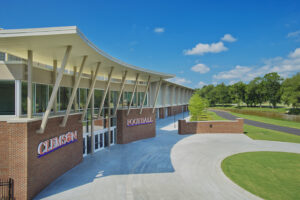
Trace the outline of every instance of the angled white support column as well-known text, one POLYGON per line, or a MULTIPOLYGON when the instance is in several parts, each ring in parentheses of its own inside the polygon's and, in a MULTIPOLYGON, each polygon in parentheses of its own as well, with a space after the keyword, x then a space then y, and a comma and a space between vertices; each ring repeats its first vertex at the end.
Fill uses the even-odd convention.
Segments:
MULTIPOLYGON (((94 89, 91 96, 91 146, 92 146, 91 150, 91 154, 94 154, 95 150, 95 142, 94 127, 94 89)), ((91 71, 91 76, 94 77, 93 71, 91 71)), ((93 84, 93 83, 94 82, 90 83, 93 84)), ((87 125, 88 127, 88 122, 87 125)), ((95 77, 97 77, 96 75, 95 77)))
POLYGON ((52 92, 50 99, 48 103, 46 111, 44 114, 41 125, 39 130, 37 130, 37 133, 41 133, 40 134, 44 133, 45 128, 53 105, 55 99, 62 79, 63 78, 63 74, 71 52, 72 46, 68 46, 65 53, 61 66, 59 73, 54 86, 52 92))
POLYGON ((97 117, 99 119, 102 112, 102 110, 104 105, 105 99, 110 85, 113 69, 114 71, 114 67, 111 67, 111 70, 109 74, 107 84, 102 100, 100 105, 99 110, 97 117))
MULTIPOLYGON (((73 84, 74 86, 76 82, 77 72, 77 68, 75 65, 73 68, 73 84)), ((77 111, 78 110, 77 97, 76 99, 77 94, 76 96, 77 92, 77 89, 75 95, 75 97, 73 103, 74 107, 74 111, 77 111)))
MULTIPOLYGON (((52 81, 53 85, 55 84, 57 77, 57 60, 53 60, 53 77, 52 81)), ((57 95, 54 100, 53 108, 53 112, 56 113, 57 111, 57 95)))
POLYGON ((76 78, 75 82, 70 99, 69 100, 66 112, 62 122, 60 126, 62 127, 66 127, 65 126, 67 122, 68 117, 70 113, 72 105, 74 101, 75 95, 76 97, 76 92, 80 82, 82 73, 83 71, 83 69, 85 65, 86 60, 88 56, 84 56, 80 67, 78 76, 76 78))
POLYGON ((151 76, 149 75, 146 88, 145 89, 143 98, 142 103, 140 107, 140 114, 142 114, 142 110, 143 110, 144 103, 146 99, 148 88, 149 90, 151 76))
POLYGON ((31 50, 28 50, 27 71, 27 116, 28 118, 32 118, 32 86, 32 78, 33 62, 33 54, 31 50))
POLYGON ((139 72, 136 76, 136 79, 135 84, 133 89, 132 94, 130 101, 130 105, 129 103, 128 108, 127 115, 129 115, 130 111, 131 105, 133 101, 134 95, 135 97, 135 92, 137 87, 139 75, 139 72))
POLYGON ((121 97, 123 93, 124 88, 127 75, 127 73, 129 72, 125 71, 124 76, 123 76, 121 85, 119 94, 117 103, 116 108, 114 112, 114 115, 112 116, 116 116, 117 110, 118 109, 121 98, 121 97))
POLYGON ((158 84, 155 97, 153 107, 152 113, 154 113, 155 109, 155 108, 157 101, 158 96, 162 82, 162 78, 160 78, 159 84, 158 84))
POLYGON ((88 106, 91 99, 93 95, 94 91, 95 84, 97 79, 97 77, 100 67, 101 62, 98 62, 97 65, 95 73, 93 77, 92 76, 92 81, 88 95, 84 109, 83 113, 81 117, 81 122, 83 121, 87 112, 88 106))

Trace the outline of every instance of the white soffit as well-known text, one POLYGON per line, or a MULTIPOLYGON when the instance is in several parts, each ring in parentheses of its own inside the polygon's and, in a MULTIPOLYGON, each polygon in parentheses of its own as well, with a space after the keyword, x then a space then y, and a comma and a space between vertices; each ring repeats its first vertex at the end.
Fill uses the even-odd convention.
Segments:
POLYGON ((76 26, 69 26, 67 27, 35 28, 31 29, 20 29, 0 30, 0 50, 22 58, 27 59, 27 50, 33 50, 33 58, 34 62, 37 62, 52 66, 54 60, 58 60, 58 66, 59 68, 67 46, 71 45, 72 49, 68 64, 65 69, 72 70, 74 66, 79 67, 82 60, 83 56, 88 55, 88 58, 85 67, 84 72, 89 74, 91 70, 95 70, 97 62, 101 62, 100 76, 107 76, 110 71, 110 67, 114 66, 113 78, 121 79, 124 71, 128 70, 127 80, 135 80, 136 76, 136 73, 140 73, 140 80, 145 82, 150 74, 153 78, 150 80, 157 81, 161 77, 164 79, 175 77, 171 74, 162 73, 134 66, 123 62, 107 54, 98 48, 92 43, 80 32, 76 26))

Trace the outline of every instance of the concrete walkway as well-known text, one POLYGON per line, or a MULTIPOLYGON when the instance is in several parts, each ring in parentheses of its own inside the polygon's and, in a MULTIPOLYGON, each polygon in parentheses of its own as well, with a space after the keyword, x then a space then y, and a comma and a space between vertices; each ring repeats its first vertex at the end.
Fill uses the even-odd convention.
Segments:
MULTIPOLYGON (((151 199, 155 200, 160 199, 168 200, 187 199, 191 200, 208 199, 226 199, 230 200, 253 199, 259 199, 259 198, 242 189, 227 178, 223 173, 220 167, 221 161, 226 157, 235 153, 251 151, 277 151, 296 152, 300 153, 300 144, 264 141, 255 141, 242 134, 203 134, 183 136, 177 134, 177 127, 174 128, 173 118, 171 117, 166 119, 157 121, 157 137, 139 141, 124 145, 115 145, 109 150, 104 150, 85 158, 83 162, 57 179, 36 197, 36 199, 124 199, 130 200, 134 199, 138 200, 151 199)), ((179 115, 175 118, 179 119, 183 115, 179 115)))
MULTIPOLYGON (((300 129, 292 128, 281 126, 265 123, 252 120, 246 119, 244 119, 244 123, 250 125, 263 128, 269 129, 282 132, 288 133, 300 136, 300 129)), ((209 110, 213 112, 214 112, 221 117, 222 117, 229 120, 233 120, 239 117, 236 116, 231 114, 225 111, 213 110, 209 110)))

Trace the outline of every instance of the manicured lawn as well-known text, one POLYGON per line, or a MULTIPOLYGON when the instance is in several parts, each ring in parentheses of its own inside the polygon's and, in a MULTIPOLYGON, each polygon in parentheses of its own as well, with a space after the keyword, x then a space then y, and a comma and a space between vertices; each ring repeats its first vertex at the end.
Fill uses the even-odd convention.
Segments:
POLYGON ((220 120, 227 120, 219 116, 215 113, 211 111, 207 111, 202 114, 200 119, 198 120, 201 121, 205 121, 220 120))
POLYGON ((264 111, 280 113, 285 113, 290 109, 286 107, 282 107, 274 108, 274 109, 270 107, 249 107, 243 106, 239 107, 231 106, 224 107, 219 106, 215 107, 212 108, 214 108, 227 110, 225 109, 237 109, 241 110, 258 111, 264 111))
POLYGON ((219 116, 215 113, 211 111, 207 111, 207 112, 210 116, 211 120, 227 120, 219 116))
POLYGON ((272 130, 268 129, 261 128, 249 125, 244 124, 244 133, 249 137, 256 140, 263 140, 278 141, 285 142, 300 143, 300 136, 295 135, 277 131, 272 130))
POLYGON ((300 154, 293 153, 273 152, 249 152, 232 155, 223 160, 221 166, 225 174, 235 183, 252 193, 265 199, 276 200, 294 200, 299 199, 300 195, 300 154))
POLYGON ((232 114, 239 117, 251 120, 267 123, 276 125, 300 129, 300 123, 298 122, 289 121, 285 120, 275 119, 264 117, 256 116, 252 115, 248 115, 236 113, 230 112, 232 114))

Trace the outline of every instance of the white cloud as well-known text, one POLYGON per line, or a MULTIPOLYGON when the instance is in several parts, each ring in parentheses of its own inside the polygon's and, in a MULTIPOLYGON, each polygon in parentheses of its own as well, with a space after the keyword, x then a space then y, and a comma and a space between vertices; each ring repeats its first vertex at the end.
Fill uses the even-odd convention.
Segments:
POLYGON ((192 71, 202 73, 200 74, 204 74, 210 71, 210 68, 208 67, 204 64, 199 63, 199 64, 194 65, 191 69, 192 71))
POLYGON ((198 81, 197 87, 201 88, 205 85, 207 85, 205 82, 201 81, 199 83, 198 81))
POLYGON ((191 81, 184 78, 177 77, 173 77, 175 78, 168 79, 169 81, 179 84, 187 84, 191 83, 191 81))
POLYGON ((228 48, 224 46, 223 42, 216 42, 218 43, 206 44, 202 43, 198 43, 195 47, 189 50, 184 50, 184 54, 187 55, 202 55, 206 53, 218 53, 223 51, 227 51, 228 49, 228 48))
POLYGON ((300 48, 296 48, 298 49, 295 49, 295 51, 291 52, 289 55, 290 58, 300 58, 300 48))
POLYGON ((220 72, 212 77, 215 79, 223 80, 230 79, 240 79, 246 76, 252 69, 249 67, 237 65, 234 69, 228 71, 220 72))
POLYGON ((222 41, 229 42, 233 42, 237 41, 236 37, 235 39, 231 34, 225 34, 221 39, 222 41))
POLYGON ((300 30, 297 31, 288 33, 287 37, 289 38, 296 37, 300 36, 300 30))
POLYGON ((294 51, 290 53, 288 57, 285 58, 279 57, 272 58, 264 61, 264 65, 258 67, 254 67, 242 66, 238 65, 233 69, 228 71, 218 72, 220 73, 214 75, 213 78, 215 80, 227 80, 233 83, 234 82, 239 81, 243 81, 247 82, 250 81, 256 77, 260 76, 260 77, 268 73, 275 72, 276 72, 283 77, 288 77, 295 73, 300 71, 300 48, 298 48, 294 50, 294 51))
POLYGON ((155 33, 161 33, 165 32, 165 28, 161 27, 156 27, 154 30, 155 33))

